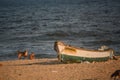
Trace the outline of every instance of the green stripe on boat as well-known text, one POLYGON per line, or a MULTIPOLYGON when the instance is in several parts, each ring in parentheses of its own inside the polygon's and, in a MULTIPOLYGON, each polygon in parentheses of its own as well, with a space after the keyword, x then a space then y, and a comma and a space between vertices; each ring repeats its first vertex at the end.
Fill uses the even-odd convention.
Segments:
POLYGON ((89 58, 85 57, 73 56, 62 54, 60 54, 61 57, 61 61, 64 62, 79 62, 90 61, 88 62, 98 61, 96 62, 106 61, 110 58, 109 57, 95 58, 89 58))

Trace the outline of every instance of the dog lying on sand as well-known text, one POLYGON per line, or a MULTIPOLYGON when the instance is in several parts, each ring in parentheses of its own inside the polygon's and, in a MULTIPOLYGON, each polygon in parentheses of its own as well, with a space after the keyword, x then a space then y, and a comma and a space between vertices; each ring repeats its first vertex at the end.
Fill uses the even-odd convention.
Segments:
POLYGON ((31 59, 29 60, 35 59, 35 55, 34 52, 32 52, 29 57, 31 59))
POLYGON ((120 70, 116 70, 111 76, 112 79, 115 80, 120 80, 120 70))
POLYGON ((18 59, 21 59, 22 57, 26 58, 28 55, 28 50, 23 51, 25 52, 18 51, 18 59))

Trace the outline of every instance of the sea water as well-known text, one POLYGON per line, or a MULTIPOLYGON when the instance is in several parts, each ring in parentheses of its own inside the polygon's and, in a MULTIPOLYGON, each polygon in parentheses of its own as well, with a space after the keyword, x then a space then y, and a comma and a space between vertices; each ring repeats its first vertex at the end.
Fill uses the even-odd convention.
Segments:
POLYGON ((46 57, 51 58, 56 57, 56 53, 54 50, 54 43, 56 40, 60 40, 68 44, 78 47, 82 47, 90 49, 98 49, 100 46, 104 45, 108 46, 116 51, 116 55, 120 55, 120 1, 118 0, 1 0, 0 3, 0 60, 10 60, 17 59, 17 50, 23 51, 27 49, 29 53, 34 52, 37 59, 38 58, 44 58, 46 57))

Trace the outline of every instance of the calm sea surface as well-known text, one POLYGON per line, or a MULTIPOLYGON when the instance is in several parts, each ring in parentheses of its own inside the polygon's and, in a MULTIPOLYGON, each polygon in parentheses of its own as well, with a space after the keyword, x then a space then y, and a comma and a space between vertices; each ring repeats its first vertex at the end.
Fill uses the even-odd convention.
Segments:
POLYGON ((0 3, 0 60, 10 60, 17 59, 17 50, 19 50, 23 51, 26 49, 28 49, 30 55, 31 52, 35 52, 36 58, 43 58, 47 57, 49 58, 56 57, 56 53, 53 48, 55 40, 60 40, 65 42, 65 43, 79 47, 82 47, 90 49, 96 49, 100 47, 102 45, 106 45, 116 50, 116 55, 120 55, 120 1, 118 0, 1 0, 0 3))

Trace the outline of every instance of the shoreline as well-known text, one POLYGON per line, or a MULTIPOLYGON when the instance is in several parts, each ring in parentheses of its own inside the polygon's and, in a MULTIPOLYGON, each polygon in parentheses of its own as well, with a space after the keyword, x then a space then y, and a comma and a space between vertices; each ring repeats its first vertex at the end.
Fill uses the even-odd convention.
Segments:
POLYGON ((110 76, 117 70, 120 70, 120 58, 119 56, 118 60, 111 60, 104 62, 86 63, 67 63, 67 64, 60 62, 59 63, 57 58, 46 58, 30 60, 25 59, 19 60, 18 60, 0 61, 0 80, 110 80, 110 76))

